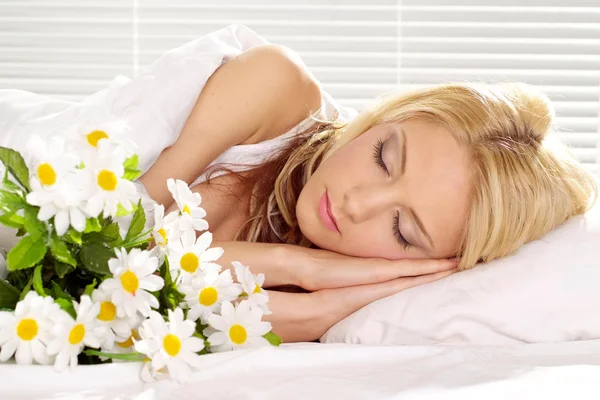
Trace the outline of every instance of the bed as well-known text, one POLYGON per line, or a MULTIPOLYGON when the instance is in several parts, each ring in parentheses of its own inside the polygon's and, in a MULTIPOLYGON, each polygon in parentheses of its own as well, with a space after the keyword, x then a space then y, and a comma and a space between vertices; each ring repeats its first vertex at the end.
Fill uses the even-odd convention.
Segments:
POLYGON ((140 363, 129 363, 78 367, 71 373, 58 374, 50 368, 39 366, 0 365, 0 398, 14 400, 49 399, 204 399, 396 399, 513 399, 600 399, 600 340, 556 343, 526 344, 503 346, 377 346, 307 343, 286 344, 278 348, 266 348, 208 355, 203 357, 204 365, 185 386, 164 380, 146 384, 139 379, 140 363))

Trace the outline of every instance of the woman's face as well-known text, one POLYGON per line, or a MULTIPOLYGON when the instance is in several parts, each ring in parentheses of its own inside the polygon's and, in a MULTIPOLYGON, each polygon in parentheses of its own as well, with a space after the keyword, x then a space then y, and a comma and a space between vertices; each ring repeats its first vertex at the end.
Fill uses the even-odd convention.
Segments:
POLYGON ((301 191, 296 208, 296 214, 301 231, 310 241, 320 248, 358 257, 377 257, 390 259, 413 258, 448 258, 456 255, 460 236, 465 224, 469 201, 470 184, 467 154, 447 129, 432 123, 414 119, 401 122, 377 125, 341 147, 321 164, 301 191))

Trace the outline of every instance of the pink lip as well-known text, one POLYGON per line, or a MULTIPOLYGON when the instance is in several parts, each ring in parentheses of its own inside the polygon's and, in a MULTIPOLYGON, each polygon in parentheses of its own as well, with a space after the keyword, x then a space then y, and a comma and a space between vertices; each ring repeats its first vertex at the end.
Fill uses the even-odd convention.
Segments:
POLYGON ((335 232, 340 233, 336 222, 332 212, 331 211, 331 206, 327 192, 326 190, 319 202, 318 208, 318 212, 321 219, 324 225, 330 230, 335 232))

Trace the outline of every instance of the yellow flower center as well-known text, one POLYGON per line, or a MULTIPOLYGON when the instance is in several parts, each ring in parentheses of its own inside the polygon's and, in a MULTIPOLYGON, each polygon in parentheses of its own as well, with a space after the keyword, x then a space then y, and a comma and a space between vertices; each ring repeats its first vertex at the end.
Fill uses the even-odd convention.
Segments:
POLYGON ((106 170, 102 170, 98 175, 97 180, 98 186, 100 186, 103 190, 108 191, 113 191, 116 189, 118 180, 115 174, 111 171, 106 170))
POLYGON ((180 261, 180 265, 183 270, 189 273, 194 273, 197 269, 200 263, 199 257, 195 254, 191 252, 187 253, 181 257, 180 261))
POLYGON ((261 291, 261 287, 257 284, 256 284, 254 289, 253 294, 260 293, 261 291))
POLYGON ((116 313, 116 307, 112 302, 108 301, 104 301, 103 303, 102 301, 100 308, 100 312, 97 318, 102 321, 109 322, 107 321, 112 321, 115 319, 116 313))
POLYGON ((167 354, 168 354, 173 357, 175 357, 179 352, 181 348, 181 343, 180 339, 176 336, 172 334, 167 334, 163 340, 163 346, 167 354))
POLYGON ((182 211, 183 212, 188 214, 191 215, 191 211, 189 207, 187 206, 189 205, 185 205, 182 211))
POLYGON ((77 324, 72 328, 68 339, 70 344, 75 345, 79 344, 83 339, 85 335, 85 328, 83 324, 77 324))
POLYGON ((134 345, 133 341, 134 337, 135 339, 139 339, 139 338, 134 330, 132 330, 131 333, 131 335, 126 341, 122 342, 118 342, 116 343, 119 347, 124 348, 128 348, 134 345))
POLYGON ((38 166, 37 173, 41 183, 48 186, 53 185, 56 181, 56 173, 54 169, 51 165, 47 163, 43 163, 38 166))
POLYGON ((100 130, 96 130, 86 135, 87 140, 90 145, 94 147, 97 147, 98 142, 102 139, 106 139, 110 137, 106 134, 106 132, 100 130))
POLYGON ((132 272, 128 270, 128 271, 121 275, 120 279, 123 287, 125 290, 131 294, 135 294, 135 293, 138 289, 139 285, 139 281, 137 276, 132 272))
POLYGON ((246 329, 242 326, 238 324, 236 324, 231 327, 229 331, 229 335, 232 342, 236 344, 240 345, 245 343, 247 338, 247 333, 246 329))
POLYGON ((159 235, 162 237, 163 241, 162 245, 166 245, 168 244, 168 240, 166 230, 164 228, 160 228, 158 231, 159 235))
POLYGON ((21 340, 29 341, 33 339, 37 336, 38 330, 38 326, 37 322, 33 319, 24 319, 19 322, 17 329, 17 334, 21 340))
POLYGON ((213 287, 206 287, 200 292, 199 297, 199 303, 205 306, 209 306, 213 304, 217 301, 218 297, 218 293, 216 289, 213 287))

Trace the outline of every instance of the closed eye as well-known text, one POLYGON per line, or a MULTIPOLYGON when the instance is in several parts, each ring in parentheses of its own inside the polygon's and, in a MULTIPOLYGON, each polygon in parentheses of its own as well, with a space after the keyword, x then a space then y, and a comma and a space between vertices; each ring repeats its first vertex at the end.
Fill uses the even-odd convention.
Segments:
POLYGON ((379 165, 382 170, 389 176, 390 174, 388 168, 387 168, 383 159, 383 147, 385 143, 382 139, 378 139, 374 147, 373 156, 377 165, 379 165))
MULTIPOLYGON (((404 250, 408 250, 412 245, 405 238, 402 234, 400 228, 399 214, 397 211, 393 220, 392 231, 398 243, 402 246, 404 250)), ((379 138, 374 147, 373 154, 375 161, 386 174, 390 177, 390 173, 383 159, 383 147, 385 142, 379 138)))

